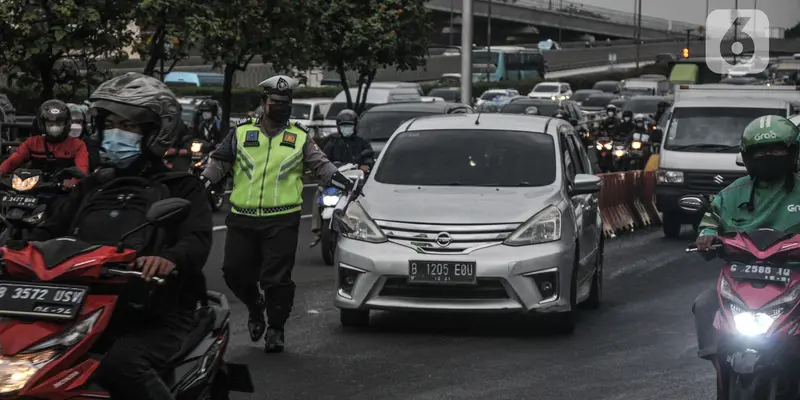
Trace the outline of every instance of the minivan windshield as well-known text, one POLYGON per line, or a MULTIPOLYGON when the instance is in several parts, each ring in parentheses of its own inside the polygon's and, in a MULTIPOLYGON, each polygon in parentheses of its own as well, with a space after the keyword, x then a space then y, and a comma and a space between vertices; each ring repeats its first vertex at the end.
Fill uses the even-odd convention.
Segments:
POLYGON ((635 114, 641 113, 644 114, 653 114, 657 113, 658 109, 658 104, 661 102, 666 101, 665 99, 657 98, 638 98, 634 97, 627 102, 624 107, 623 111, 629 110, 635 114))
POLYGON ((665 149, 691 152, 716 152, 735 153, 739 152, 739 146, 742 133, 747 125, 758 117, 769 115, 786 115, 786 109, 758 108, 710 107, 693 107, 689 108, 676 108, 670 121, 664 147, 665 149))
POLYGON ((577 102, 582 102, 589 98, 590 96, 601 93, 600 91, 583 91, 579 90, 573 94, 572 99, 573 100, 577 102))
POLYGON ((368 140, 388 140, 397 128, 405 121, 422 116, 435 115, 440 114, 427 111, 376 111, 363 113, 357 124, 358 136, 368 140))
POLYGON ((428 94, 428 96, 433 97, 439 97, 443 98, 446 102, 456 102, 460 101, 460 90, 456 89, 448 88, 433 88, 428 94))
POLYGON ((610 102, 616 98, 609 96, 600 96, 591 96, 586 100, 582 103, 582 107, 606 107, 610 102))
POLYGON ((559 92, 559 85, 549 84, 539 84, 534 87, 533 92, 541 93, 542 92, 559 92))
MULTIPOLYGON (((339 103, 331 103, 325 116, 325 120, 335 120, 339 112, 343 110, 348 109, 347 104, 347 103, 343 102, 339 103)), ((364 111, 368 110, 378 104, 374 104, 368 103, 365 106, 364 111)))
POLYGON ((533 115, 552 116, 562 108, 556 102, 548 103, 535 103, 535 104, 527 102, 514 102, 507 104, 501 109, 500 113, 513 114, 529 114, 528 108, 534 107, 539 110, 533 115))
POLYGON ((557 166, 553 139, 550 135, 515 131, 469 129, 465 130, 444 130, 410 131, 399 133, 387 148, 374 176, 377 182, 397 185, 518 187, 547 186, 555 181, 557 166))

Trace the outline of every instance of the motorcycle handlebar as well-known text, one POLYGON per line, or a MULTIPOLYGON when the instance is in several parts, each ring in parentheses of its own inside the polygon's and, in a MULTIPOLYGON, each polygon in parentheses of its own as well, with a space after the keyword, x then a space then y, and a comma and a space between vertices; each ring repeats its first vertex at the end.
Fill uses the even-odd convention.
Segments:
MULTIPOLYGON (((688 246, 685 250, 686 253, 697 252, 701 252, 694 243, 693 245, 688 246)), ((711 246, 710 250, 709 250, 705 252, 715 251, 720 249, 724 246, 721 244, 715 244, 711 246)))
MULTIPOLYGON (((142 272, 138 271, 125 269, 107 268, 104 272, 111 275, 124 276, 131 276, 142 277, 142 272)), ((155 276, 151 278, 155 284, 162 285, 166 283, 166 278, 163 278, 155 276)), ((173 277, 178 275, 177 271, 173 270, 167 277, 173 277)))

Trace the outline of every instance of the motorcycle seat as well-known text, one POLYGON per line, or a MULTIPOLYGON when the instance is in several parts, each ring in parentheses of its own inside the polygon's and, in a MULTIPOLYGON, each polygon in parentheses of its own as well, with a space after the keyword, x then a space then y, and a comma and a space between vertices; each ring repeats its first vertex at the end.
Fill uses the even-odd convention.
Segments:
POLYGON ((102 247, 102 245, 94 245, 72 238, 65 237, 48 240, 43 242, 32 242, 32 246, 38 250, 41 254, 46 268, 51 269, 63 262, 78 255, 90 252, 102 247))

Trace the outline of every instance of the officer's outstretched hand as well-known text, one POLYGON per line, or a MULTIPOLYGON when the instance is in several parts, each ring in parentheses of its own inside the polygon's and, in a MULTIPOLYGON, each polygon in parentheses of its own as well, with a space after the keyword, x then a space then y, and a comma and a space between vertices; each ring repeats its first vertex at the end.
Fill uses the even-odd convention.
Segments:
POLYGON ((331 184, 336 187, 347 192, 351 191, 354 187, 354 183, 340 172, 336 172, 333 176, 331 180, 331 184))

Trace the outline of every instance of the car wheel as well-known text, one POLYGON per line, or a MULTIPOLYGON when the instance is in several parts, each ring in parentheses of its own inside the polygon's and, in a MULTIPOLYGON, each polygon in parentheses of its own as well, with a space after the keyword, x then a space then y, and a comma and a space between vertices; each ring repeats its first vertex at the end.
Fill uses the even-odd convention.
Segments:
POLYGON ((680 219, 675 216, 664 214, 662 220, 663 218, 663 226, 662 226, 664 234, 668 238, 679 238, 681 229, 680 219))
POLYGON ((603 278, 604 247, 604 238, 601 237, 595 261, 595 271, 589 296, 583 304, 586 308, 594 310, 600 309, 602 304, 603 278))
POLYGON ((561 312, 554 315, 550 327, 553 333, 567 335, 573 333, 576 327, 577 321, 577 315, 578 311, 577 306, 577 279, 579 260, 579 252, 576 246, 575 259, 570 284, 570 291, 569 295, 570 299, 570 310, 565 312, 561 312))
POLYGON ((335 253, 336 245, 336 238, 334 234, 327 225, 324 225, 321 234, 321 250, 323 259, 325 264, 330 266, 334 264, 335 253))
POLYGON ((340 322, 343 327, 363 328, 369 326, 370 318, 370 314, 369 310, 340 309, 340 322))

